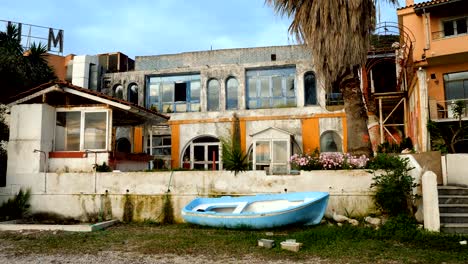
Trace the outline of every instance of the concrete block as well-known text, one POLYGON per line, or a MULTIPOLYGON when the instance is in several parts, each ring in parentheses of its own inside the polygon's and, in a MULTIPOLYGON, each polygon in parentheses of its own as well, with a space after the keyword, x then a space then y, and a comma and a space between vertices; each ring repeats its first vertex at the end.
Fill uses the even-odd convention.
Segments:
POLYGON ((259 240, 258 241, 258 245, 259 247, 263 247, 269 249, 274 247, 275 246, 275 242, 274 240, 266 239, 261 239, 259 240))
POLYGON ((296 252, 298 252, 303 244, 301 243, 296 242, 294 239, 289 239, 280 243, 281 244, 281 248, 285 250, 296 252))

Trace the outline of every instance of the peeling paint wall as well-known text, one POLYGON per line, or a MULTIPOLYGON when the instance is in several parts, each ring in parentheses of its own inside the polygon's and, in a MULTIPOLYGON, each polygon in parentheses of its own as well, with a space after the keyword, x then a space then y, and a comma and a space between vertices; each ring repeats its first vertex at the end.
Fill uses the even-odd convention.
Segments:
POLYGON ((161 220, 164 214, 164 204, 169 198, 174 212, 174 217, 177 222, 182 222, 180 211, 189 201, 198 196, 211 197, 223 195, 251 195, 261 193, 273 193, 311 191, 322 191, 329 192, 331 196, 328 207, 328 213, 333 207, 339 214, 347 212, 355 216, 366 215, 375 211, 370 186, 372 179, 372 175, 362 170, 341 170, 337 171, 301 171, 300 175, 266 175, 264 171, 249 171, 235 175, 227 171, 195 171, 112 173, 50 173, 46 174, 40 173, 16 174, 10 178, 15 180, 4 188, 0 188, 0 200, 7 195, 15 194, 21 188, 31 188, 32 194, 32 211, 53 212, 80 219, 85 220, 97 215, 107 215, 111 214, 113 218, 120 218, 130 215, 134 221, 141 221, 148 220, 157 221, 161 220))

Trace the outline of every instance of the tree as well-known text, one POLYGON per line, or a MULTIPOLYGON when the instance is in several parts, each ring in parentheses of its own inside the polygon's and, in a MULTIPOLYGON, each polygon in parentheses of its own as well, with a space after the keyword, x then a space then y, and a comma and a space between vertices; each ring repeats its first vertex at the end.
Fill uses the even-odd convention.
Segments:
POLYGON ((48 66, 46 58, 47 54, 47 50, 45 46, 41 44, 32 44, 29 50, 25 52, 20 42, 19 31, 15 25, 9 24, 4 32, 0 32, 0 80, 3 80, 0 84, 1 93, 0 102, 4 103, 8 102, 10 97, 31 88, 52 80, 56 78, 52 69, 48 66))
MULTIPOLYGON (((354 155, 373 155, 367 126, 367 114, 362 95, 358 73, 360 65, 364 65, 369 47, 370 37, 375 28, 376 22, 374 0, 329 0, 325 1, 303 0, 266 0, 267 4, 272 5, 277 13, 292 18, 292 22, 289 28, 289 32, 296 37, 299 43, 304 43, 311 51, 316 71, 323 79, 326 88, 330 91, 333 86, 338 86, 343 95, 348 131, 348 151, 354 155)), ((391 3, 396 4, 398 0, 386 0, 391 3)))

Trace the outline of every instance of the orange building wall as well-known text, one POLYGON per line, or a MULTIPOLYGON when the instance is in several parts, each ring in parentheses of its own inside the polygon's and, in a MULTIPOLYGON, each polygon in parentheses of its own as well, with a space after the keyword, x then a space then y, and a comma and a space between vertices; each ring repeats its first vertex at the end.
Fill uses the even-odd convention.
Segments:
MULTIPOLYGON (((468 71, 468 61, 464 63, 454 64, 450 64, 434 66, 430 66, 426 68, 427 73, 428 77, 428 94, 430 99, 434 99, 437 101, 445 101, 445 94, 443 74, 465 71, 468 71), (435 74, 436 79, 431 79, 431 74, 435 74)), ((468 46, 468 41, 467 44, 468 46)))
POLYGON ((47 54, 46 59, 49 66, 52 67, 58 80, 63 81, 65 81, 67 69, 67 66, 66 68, 68 62, 73 59, 74 55, 72 54, 66 56, 62 56, 53 54, 47 54))

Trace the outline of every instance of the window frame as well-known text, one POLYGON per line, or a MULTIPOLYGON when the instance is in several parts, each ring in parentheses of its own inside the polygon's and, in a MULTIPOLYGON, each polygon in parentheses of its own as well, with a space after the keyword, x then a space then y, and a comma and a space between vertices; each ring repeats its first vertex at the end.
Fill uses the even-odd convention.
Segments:
POLYGON ((221 83, 218 79, 214 78, 210 78, 207 82, 207 103, 206 107, 207 111, 220 111, 220 99, 221 83), (211 104, 210 106, 210 93, 213 93, 213 88, 217 88, 216 94, 217 92, 217 98, 211 98, 212 99, 216 99, 217 105, 218 106, 214 107, 211 104), (215 85, 211 85, 210 87, 210 84, 214 83, 214 82, 218 83, 215 85))
POLYGON ((54 144, 53 146, 54 152, 81 152, 89 150, 90 151, 109 151, 109 139, 110 139, 109 135, 111 126, 110 124, 111 114, 110 116, 111 110, 106 108, 91 108, 93 109, 80 107, 64 108, 60 107, 56 109, 55 114, 54 140, 54 144), (79 150, 56 150, 56 146, 57 138, 56 139, 57 115, 58 113, 62 113, 65 112, 80 112, 80 137, 79 150), (105 148, 101 149, 84 149, 85 139, 85 117, 86 113, 101 113, 106 112, 106 119, 105 144, 105 148))
POLYGON ((225 85, 225 102, 226 110, 237 110, 239 107, 239 82, 237 78, 233 76, 229 76, 226 80, 225 85), (235 107, 230 107, 229 102, 229 101, 231 97, 229 97, 229 84, 227 83, 232 80, 236 81, 237 84, 235 88, 235 103, 236 101, 235 107))
POLYGON ((172 140, 171 135, 152 135, 152 136, 149 140, 149 145, 148 143, 147 149, 150 151, 147 153, 153 156, 171 156, 172 152, 172 140), (160 154, 154 154, 154 153, 156 149, 169 149, 169 153, 168 155, 160 154), (161 138, 161 145, 157 146, 154 146, 153 144, 153 140, 156 136, 157 139, 157 137, 161 138), (171 144, 167 145, 164 145, 164 139, 167 139, 168 137, 171 141, 171 144))
POLYGON ((306 71, 303 76, 304 88, 304 105, 307 106, 313 106, 318 105, 317 90, 317 80, 316 75, 314 71, 306 71), (307 99, 308 99, 307 95, 309 90, 307 86, 306 85, 306 76, 308 76, 311 75, 314 77, 313 91, 314 89, 314 102, 312 103, 308 103, 307 99))
POLYGON ((286 166, 286 173, 290 172, 291 167, 289 157, 291 157, 292 145, 291 139, 279 138, 257 138, 252 141, 252 166, 253 170, 259 170, 256 166, 268 166, 270 172, 274 172, 273 167, 278 166, 286 166), (257 142, 268 142, 269 146, 269 158, 268 162, 257 162, 257 142), (274 142, 286 142, 286 162, 275 162, 274 142))
POLYGON ((218 149, 218 160, 214 162, 218 167, 219 171, 223 170, 222 148, 221 141, 217 138, 213 136, 209 135, 206 135, 198 137, 192 139, 183 150, 181 153, 180 161, 181 167, 188 163, 184 160, 184 156, 188 149, 189 157, 189 161, 188 159, 189 168, 186 168, 191 170, 195 169, 195 165, 203 165, 204 170, 211 170, 212 168, 213 161, 210 161, 209 158, 208 148, 211 146, 216 146, 218 149), (194 150, 196 146, 200 146, 204 148, 204 161, 195 161, 195 150, 194 150), (217 140, 217 142, 213 141, 199 142, 193 142, 201 138, 212 138, 217 140))
POLYGON ((154 106, 156 106, 158 112, 171 113, 196 112, 200 111, 200 100, 202 89, 201 77, 200 73, 186 73, 188 74, 166 75, 150 75, 146 76, 146 96, 145 94, 146 102, 146 108, 150 109, 154 106), (176 84, 180 84, 185 83, 185 101, 175 101, 176 91, 176 84), (163 88, 164 85, 171 85, 171 101, 163 101, 163 97, 164 93, 163 88), (198 99, 193 99, 192 92, 193 83, 198 82, 198 99), (155 96, 158 100, 153 103, 150 99, 153 85, 154 84, 157 95, 155 96), (171 111, 166 111, 168 106, 171 111), (177 110, 182 108, 186 111, 177 110), (153 82, 152 79, 156 79, 153 82))
POLYGON ((449 38, 454 37, 463 36, 468 34, 468 16, 463 16, 461 17, 454 18, 443 20, 441 22, 441 26, 444 38, 449 38), (456 21, 464 19, 465 21, 466 28, 466 32, 462 33, 458 33, 458 26, 456 22, 456 21), (451 35, 446 35, 445 32, 445 23, 448 23, 446 22, 451 22, 453 31, 453 34, 451 35))
POLYGON ((245 87, 246 91, 246 109, 271 109, 285 107, 297 107, 297 71, 295 66, 285 66, 283 67, 252 69, 246 69, 245 87), (280 96, 275 95, 274 77, 281 77, 281 91, 282 95, 280 96), (291 96, 288 90, 288 80, 292 76, 294 89, 293 96, 291 96), (255 91, 251 89, 250 85, 251 81, 255 81, 255 91), (265 87, 261 83, 266 81, 268 82, 268 89, 264 89, 265 87), (276 105, 277 101, 282 101, 281 105, 276 105), (266 96, 261 94, 265 92, 269 94, 266 96), (295 102, 293 104, 289 104, 290 100, 295 102), (262 104, 267 102, 267 106, 262 104))

